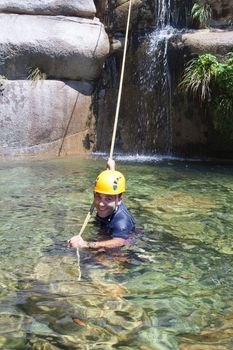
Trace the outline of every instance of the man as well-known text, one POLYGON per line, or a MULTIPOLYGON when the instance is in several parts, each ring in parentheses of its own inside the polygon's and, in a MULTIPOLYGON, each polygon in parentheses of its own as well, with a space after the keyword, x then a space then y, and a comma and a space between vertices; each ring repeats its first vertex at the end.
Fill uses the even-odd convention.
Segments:
POLYGON ((122 173, 115 170, 115 161, 109 158, 108 163, 108 170, 101 172, 97 178, 94 187, 94 204, 97 211, 96 219, 96 223, 103 228, 106 234, 109 238, 102 241, 92 242, 86 241, 80 236, 73 236, 68 242, 69 247, 79 248, 104 249, 120 247, 128 244, 131 233, 135 231, 135 222, 131 214, 126 207, 122 200, 123 194, 125 191, 125 179, 122 173))

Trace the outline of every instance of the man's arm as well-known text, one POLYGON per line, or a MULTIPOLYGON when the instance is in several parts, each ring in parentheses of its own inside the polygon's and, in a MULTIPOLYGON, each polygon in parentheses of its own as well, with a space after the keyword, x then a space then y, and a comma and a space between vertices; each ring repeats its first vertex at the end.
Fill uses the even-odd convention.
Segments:
POLYGON ((105 249, 120 247, 126 245, 125 240, 122 238, 113 238, 109 240, 104 241, 92 242, 87 241, 83 240, 83 238, 79 236, 73 236, 67 243, 69 248, 89 248, 94 249, 107 248, 105 249))

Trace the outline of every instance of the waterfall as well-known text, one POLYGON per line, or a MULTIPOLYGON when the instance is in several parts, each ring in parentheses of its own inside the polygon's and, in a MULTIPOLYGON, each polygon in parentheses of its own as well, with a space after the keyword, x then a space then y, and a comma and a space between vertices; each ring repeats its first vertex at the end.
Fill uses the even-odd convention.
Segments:
MULTIPOLYGON (((138 76, 138 80, 140 84, 141 96, 139 110, 141 111, 140 118, 146 118, 147 128, 143 132, 150 134, 154 132, 154 135, 150 137, 154 146, 154 150, 157 151, 157 141, 159 137, 157 134, 159 129, 163 129, 163 146, 158 148, 159 150, 171 155, 172 150, 172 133, 171 110, 171 82, 168 64, 168 47, 169 39, 177 32, 170 24, 170 0, 158 0, 157 5, 157 25, 153 31, 141 39, 146 45, 145 53, 143 65, 140 65, 138 72, 134 73, 138 76), (148 108, 148 106, 145 102, 145 95, 153 95, 152 100, 152 104, 155 108, 148 108), (153 125, 156 129, 151 129, 149 125, 153 125)), ((138 124, 142 125, 142 121, 138 124)), ((143 147, 145 152, 147 150, 143 147)))
MULTIPOLYGON (((176 33, 176 29, 171 25, 172 21, 171 8, 171 0, 155 0, 154 9, 154 18, 153 25, 142 31, 132 31, 127 54, 126 66, 120 110, 115 150, 121 152, 135 154, 172 154, 172 133, 171 110, 171 80, 168 62, 169 41, 176 33)), ((115 100, 116 92, 118 88, 118 80, 110 78, 117 67, 119 73, 121 61, 121 56, 116 54, 116 60, 109 58, 106 65, 104 76, 98 98, 97 135, 97 151, 108 151, 110 146, 110 137, 113 123, 115 100)))
POLYGON ((171 7, 170 0, 158 0, 157 3, 157 27, 163 28, 167 26, 166 25, 170 23, 170 19, 171 7))
MULTIPOLYGON (((147 36, 147 47, 145 52, 144 63, 140 66, 139 71, 135 73, 138 77, 140 85, 140 89, 142 93, 140 103, 141 117, 147 119, 148 124, 160 126, 164 128, 163 132, 166 138, 165 142, 164 151, 167 153, 171 153, 172 149, 172 127, 170 118, 171 104, 171 86, 170 75, 167 58, 168 44, 169 39, 174 35, 174 29, 170 26, 166 26, 155 30, 147 36), (147 95, 151 95, 152 103, 155 107, 153 109, 149 108, 149 112, 144 100, 147 95), (148 112, 153 114, 148 116, 148 112)), ((156 148, 156 130, 153 142, 156 148)), ((149 133, 153 130, 146 130, 144 131, 149 133)))

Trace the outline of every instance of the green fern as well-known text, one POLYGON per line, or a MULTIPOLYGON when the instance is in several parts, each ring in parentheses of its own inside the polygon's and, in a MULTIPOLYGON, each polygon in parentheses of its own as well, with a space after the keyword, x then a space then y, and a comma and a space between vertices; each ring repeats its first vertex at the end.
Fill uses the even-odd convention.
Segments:
POLYGON ((179 85, 179 89, 184 92, 193 94, 200 97, 201 101, 210 100, 210 88, 211 80, 216 74, 218 62, 216 57, 210 54, 206 54, 198 57, 198 58, 191 60, 185 70, 179 85))
POLYGON ((201 28, 205 28, 209 26, 209 22, 212 16, 212 11, 211 6, 208 2, 199 0, 201 1, 199 1, 195 3, 194 4, 191 11, 192 18, 198 20, 201 28))
POLYGON ((220 63, 214 55, 208 54, 201 55, 195 59, 191 60, 185 70, 178 88, 185 93, 190 94, 200 99, 202 103, 205 103, 206 107, 213 119, 213 124, 216 130, 217 130, 229 139, 233 140, 233 51, 226 56, 225 61, 220 63))

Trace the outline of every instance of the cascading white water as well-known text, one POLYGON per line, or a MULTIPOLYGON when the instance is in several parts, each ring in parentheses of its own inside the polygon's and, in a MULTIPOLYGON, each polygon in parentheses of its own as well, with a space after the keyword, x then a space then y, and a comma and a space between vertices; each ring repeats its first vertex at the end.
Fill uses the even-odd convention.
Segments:
MULTIPOLYGON (((167 144, 164 148, 166 153, 171 154, 172 150, 172 134, 171 111, 171 82, 168 64, 168 44, 171 37, 177 32, 170 24, 170 0, 158 0, 157 5, 157 26, 146 38, 146 47, 143 65, 140 66, 138 74, 138 78, 141 86, 140 88, 142 92, 141 104, 140 109, 144 112, 140 114, 140 118, 146 118, 148 124, 158 125, 160 127, 164 129, 163 132, 164 144, 167 144), (143 96, 148 95, 149 94, 154 94, 154 108, 147 110, 147 105, 145 105, 143 96), (153 116, 147 114, 153 112, 153 116), (152 118, 156 120, 152 122, 152 118)), ((155 133, 153 142, 156 148, 156 140, 157 136, 155 131, 155 133)))
POLYGON ((157 3, 157 27, 163 28, 167 26, 170 22, 170 11, 171 5, 170 0, 158 0, 157 3))
MULTIPOLYGON (((150 13, 154 19, 147 27, 132 28, 127 55, 126 67, 124 81, 116 143, 116 152, 153 155, 160 154, 165 154, 169 156, 173 154, 172 143, 172 124, 171 119, 173 112, 171 101, 172 101, 172 90, 170 72, 171 63, 170 59, 171 47, 169 44, 171 39, 178 31, 170 24, 175 22, 178 27, 178 18, 176 9, 176 4, 171 0, 155 0, 154 8, 150 8, 150 13)), ((97 109, 97 145, 96 150, 101 151, 108 151, 110 142, 109 129, 111 134, 115 104, 115 97, 118 87, 118 79, 113 75, 120 70, 119 53, 114 62, 110 57, 105 67, 105 77, 100 86, 99 94, 96 99, 97 109)), ((180 16, 181 21, 184 18, 180 16)))

